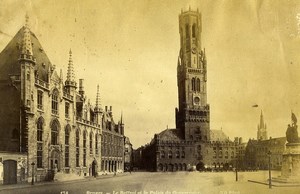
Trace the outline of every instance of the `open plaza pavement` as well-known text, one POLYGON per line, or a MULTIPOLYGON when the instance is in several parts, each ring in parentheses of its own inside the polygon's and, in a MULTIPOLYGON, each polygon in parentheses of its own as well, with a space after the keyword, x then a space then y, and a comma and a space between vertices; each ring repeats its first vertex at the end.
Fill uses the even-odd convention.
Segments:
MULTIPOLYGON (((273 187, 270 190, 268 185, 249 182, 248 180, 259 181, 257 182, 267 183, 268 175, 268 171, 259 171, 255 172, 239 172, 238 175, 239 179, 237 182, 235 172, 159 172, 141 172, 125 173, 114 176, 112 175, 100 176, 96 178, 88 178, 80 180, 74 180, 51 182, 37 183, 34 185, 27 184, 19 185, 0 185, 0 193, 7 194, 15 193, 22 194, 105 194, 211 194, 231 194, 258 193, 269 194, 267 193, 277 194, 284 193, 289 194, 300 193, 300 186, 294 185, 289 185, 274 183, 273 187)), ((281 173, 276 171, 271 173, 274 178, 281 173)))

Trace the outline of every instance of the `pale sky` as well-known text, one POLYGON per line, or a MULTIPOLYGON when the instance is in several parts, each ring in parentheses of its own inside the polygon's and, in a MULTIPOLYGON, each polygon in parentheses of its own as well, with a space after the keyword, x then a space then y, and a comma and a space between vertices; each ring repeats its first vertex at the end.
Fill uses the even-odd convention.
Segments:
POLYGON ((38 38, 52 63, 56 65, 57 71, 62 68, 65 79, 69 48, 72 48, 76 79, 84 78, 86 93, 91 102, 95 103, 97 83, 100 85, 101 101, 103 107, 112 105, 115 120, 119 120, 122 111, 125 124, 125 135, 129 137, 135 148, 150 142, 154 135, 165 129, 175 127, 175 108, 178 104, 176 71, 179 43, 178 16, 182 9, 187 10, 190 4, 192 11, 198 8, 202 15, 202 47, 206 48, 208 66, 208 102, 211 108, 211 129, 222 129, 232 139, 236 136, 241 136, 246 141, 250 138, 255 138, 261 109, 263 110, 269 136, 276 137, 284 136, 290 117, 291 109, 300 119, 300 56, 297 52, 300 47, 300 2, 296 0, 292 1, 280 0, 250 0, 246 1, 232 0, 199 1, 149 0, 65 0, 6 1, 0 0, 0 50, 2 50, 10 40, 24 24, 26 10, 30 18, 31 29, 38 38), (252 108, 253 104, 258 104, 259 108, 252 108))

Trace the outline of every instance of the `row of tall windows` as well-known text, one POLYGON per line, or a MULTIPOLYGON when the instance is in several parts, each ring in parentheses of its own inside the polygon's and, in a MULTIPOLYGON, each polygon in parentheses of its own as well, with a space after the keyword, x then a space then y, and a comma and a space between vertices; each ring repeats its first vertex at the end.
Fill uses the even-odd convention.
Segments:
MULTIPOLYGON (((165 158, 166 156, 165 151, 161 151, 160 154, 160 158, 165 158)), ((173 155, 172 151, 169 151, 168 154, 168 158, 171 158, 169 159, 173 158, 173 155)), ((181 152, 177 151, 175 153, 175 158, 180 158, 180 153, 181 152)), ((181 158, 185 158, 185 153, 183 150, 181 153, 181 158)))
MULTIPOLYGON (((37 122, 37 168, 42 168, 43 166, 43 134, 44 118, 40 117, 37 122)), ((70 157, 69 159, 70 153, 70 133, 71 129, 70 125, 67 125, 65 129, 65 167, 69 167, 70 165, 70 157)), ((59 124, 57 120, 54 120, 51 125, 51 145, 58 145, 59 141, 58 142, 59 132, 59 124)), ((80 146, 80 134, 79 130, 76 130, 75 144, 76 148, 76 167, 79 167, 79 162, 80 152, 79 154, 80 146)), ((83 166, 86 166, 86 149, 87 133, 88 132, 84 131, 83 136, 83 166)), ((93 133, 90 133, 90 152, 92 155, 93 151, 93 133)), ((96 134, 95 139, 95 151, 97 155, 98 153, 98 137, 96 134)))
MULTIPOLYGON (((58 115, 58 102, 59 98, 58 91, 56 90, 54 90, 52 94, 51 101, 51 110, 52 114, 58 115)), ((40 90, 38 90, 37 93, 37 108, 41 110, 43 110, 43 92, 40 90)), ((65 102, 65 117, 68 118, 69 118, 70 106, 69 102, 65 102)))

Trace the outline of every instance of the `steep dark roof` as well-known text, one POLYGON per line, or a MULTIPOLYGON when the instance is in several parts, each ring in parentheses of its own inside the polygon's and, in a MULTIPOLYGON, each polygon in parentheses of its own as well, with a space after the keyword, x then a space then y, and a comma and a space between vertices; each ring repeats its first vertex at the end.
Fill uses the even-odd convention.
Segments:
POLYGON ((180 130, 178 129, 167 129, 158 134, 158 136, 159 140, 168 141, 181 141, 184 139, 181 136, 180 130))
POLYGON ((210 133, 210 140, 213 141, 228 141, 228 138, 225 133, 221 130, 211 130, 210 133))
MULTIPOLYGON (((22 27, 8 44, 3 50, 0 54, 0 80, 7 79, 9 78, 9 74, 18 75, 20 74, 20 66, 18 60, 20 55, 22 43, 24 27, 22 27)), ((33 55, 36 59, 35 72, 36 70, 38 74, 40 79, 44 81, 48 82, 48 74, 49 66, 52 67, 51 63, 37 38, 34 33, 31 32, 31 41, 33 45, 32 47, 33 53, 33 55)))

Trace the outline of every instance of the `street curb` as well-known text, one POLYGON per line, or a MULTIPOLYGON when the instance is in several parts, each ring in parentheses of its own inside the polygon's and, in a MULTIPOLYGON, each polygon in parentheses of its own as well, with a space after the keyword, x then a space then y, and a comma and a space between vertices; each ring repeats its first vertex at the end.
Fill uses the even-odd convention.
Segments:
POLYGON ((115 175, 111 174, 107 175, 103 175, 96 177, 85 177, 81 179, 70 180, 62 181, 41 182, 36 183, 33 185, 32 185, 29 183, 25 183, 10 185, 0 186, 0 188, 0 192, 2 191, 9 190, 26 188, 39 187, 39 186, 52 185, 57 184, 55 185, 68 184, 80 182, 94 181, 97 180, 121 177, 129 175, 127 173, 123 173, 121 174, 115 175), (3 188, 1 188, 1 187, 5 187, 3 188))

